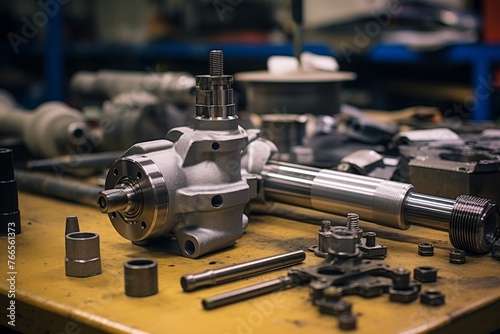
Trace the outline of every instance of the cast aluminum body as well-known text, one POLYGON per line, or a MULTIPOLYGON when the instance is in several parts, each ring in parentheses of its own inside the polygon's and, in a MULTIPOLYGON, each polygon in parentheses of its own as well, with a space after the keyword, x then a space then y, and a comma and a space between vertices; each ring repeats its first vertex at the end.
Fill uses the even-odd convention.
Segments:
POLYGON ((246 133, 238 124, 233 101, 232 76, 222 74, 222 51, 212 51, 210 62, 210 75, 197 76, 196 115, 193 128, 183 127, 172 129, 167 135, 167 139, 136 144, 112 165, 106 179, 105 190, 99 194, 98 206, 102 212, 108 213, 113 226, 124 237, 134 242, 141 242, 173 234, 183 256, 194 258, 233 245, 236 240, 241 237, 247 220, 243 213, 243 209, 250 199, 256 196, 256 179, 251 177, 243 179, 241 172, 241 153, 246 147, 248 140, 246 133))

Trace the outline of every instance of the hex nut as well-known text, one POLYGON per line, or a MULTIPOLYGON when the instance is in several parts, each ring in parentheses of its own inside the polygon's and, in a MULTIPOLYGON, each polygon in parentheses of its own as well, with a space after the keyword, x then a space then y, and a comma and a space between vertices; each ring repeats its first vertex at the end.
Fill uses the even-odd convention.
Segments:
POLYGON ((434 252, 434 245, 430 243, 420 243, 418 246, 418 254, 421 256, 433 256, 434 252))
POLYGON ((456 249, 454 249, 450 251, 449 256, 449 262, 453 264, 462 264, 466 262, 466 252, 462 250, 456 249))
POLYGON ((445 304, 445 295, 439 291, 435 290, 429 290, 422 292, 420 296, 420 303, 431 306, 440 306, 445 304))
POLYGON ((415 286, 410 286, 406 288, 395 288, 393 287, 389 288, 389 300, 394 302, 405 303, 409 303, 417 299, 417 298, 419 294, 419 289, 415 286))
POLYGON ((332 254, 338 256, 348 256, 348 257, 356 255, 359 251, 356 246, 357 245, 356 232, 351 231, 344 227, 336 227, 332 228, 331 243, 331 247, 328 251, 332 254))
POLYGON ((413 273, 414 279, 424 283, 436 282, 437 280, 437 269, 433 267, 425 266, 414 267, 414 271, 413 273))
POLYGON ((338 316, 338 323, 339 329, 346 330, 352 330, 356 329, 357 325, 357 317, 351 314, 342 314, 338 316))

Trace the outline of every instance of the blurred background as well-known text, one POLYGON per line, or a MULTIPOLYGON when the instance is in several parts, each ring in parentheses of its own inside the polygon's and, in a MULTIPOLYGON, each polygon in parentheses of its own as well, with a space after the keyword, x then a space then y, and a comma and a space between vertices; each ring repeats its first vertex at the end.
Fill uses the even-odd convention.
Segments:
MULTIPOLYGON (((223 49, 225 56, 225 72, 231 74, 242 71, 266 69, 267 57, 274 55, 293 55, 292 36, 297 22, 293 21, 290 0, 57 0, 5 0, 0 3, 0 28, 2 37, 0 63, 0 88, 12 93, 21 106, 31 109, 46 101, 59 100, 75 105, 69 89, 70 78, 78 71, 95 71, 101 69, 114 69, 150 72, 185 71, 194 75, 207 73, 207 56, 210 49, 223 49)), ((500 11, 498 1, 446 0, 419 1, 357 0, 304 0, 303 5, 303 49, 317 54, 335 56, 341 70, 355 72, 358 79, 344 83, 341 100, 361 108, 392 110, 418 105, 436 106, 443 113, 458 109, 461 117, 476 120, 496 120, 499 116, 498 85, 500 74, 496 66, 500 59, 500 23, 494 18, 500 11)), ((244 108, 245 92, 237 86, 240 109, 244 108)))

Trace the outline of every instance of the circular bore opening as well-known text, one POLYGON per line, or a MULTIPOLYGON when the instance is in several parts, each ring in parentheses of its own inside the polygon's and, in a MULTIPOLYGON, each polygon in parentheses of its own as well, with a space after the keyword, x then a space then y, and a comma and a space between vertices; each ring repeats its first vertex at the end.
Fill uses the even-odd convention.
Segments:
POLYGON ((111 218, 115 219, 116 217, 116 212, 113 212, 110 214, 111 218))
POLYGON ((184 244, 184 248, 186 252, 187 253, 191 255, 192 254, 195 252, 195 247, 194 243, 190 240, 186 240, 184 244))
POLYGON ((145 222, 143 220, 141 223, 141 227, 142 229, 146 229, 147 226, 145 222))
POLYGON ((431 295, 440 295, 440 292, 436 290, 428 290, 424 292, 424 294, 431 295))
POLYGON ((451 253, 449 254, 456 255, 465 255, 465 251, 459 250, 453 250, 449 252, 451 253))
POLYGON ((142 174, 139 170, 139 172, 137 172, 136 177, 137 179, 141 179, 142 178, 142 174))
POLYGON ((222 206, 223 202, 223 197, 220 195, 215 195, 214 197, 213 195, 211 202, 212 206, 217 208, 221 206, 222 206))
POLYGON ((85 133, 83 129, 79 128, 77 128, 72 132, 72 136, 77 139, 79 139, 83 137, 85 133))
POLYGON ((98 200, 98 204, 99 208, 104 209, 106 209, 108 207, 108 203, 105 197, 104 196, 100 196, 98 200))
POLYGON ((214 151, 217 151, 220 147, 219 143, 215 142, 211 144, 211 146, 214 151))
POLYGON ((145 267, 153 265, 157 264, 156 263, 155 261, 148 259, 133 259, 135 260, 130 260, 126 262, 127 265, 137 267, 145 267))
POLYGON ((116 176, 118 175, 118 170, 119 169, 115 168, 113 170, 113 175, 116 176))
POLYGON ((88 239, 93 238, 97 236, 97 234, 89 232, 75 232, 67 234, 67 237, 73 239, 88 239))

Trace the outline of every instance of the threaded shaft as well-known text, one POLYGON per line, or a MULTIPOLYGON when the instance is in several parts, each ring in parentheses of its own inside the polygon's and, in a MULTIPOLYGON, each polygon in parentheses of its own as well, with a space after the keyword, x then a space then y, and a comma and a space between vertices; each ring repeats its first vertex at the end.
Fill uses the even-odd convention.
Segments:
POLYGON ((222 50, 213 50, 211 51, 210 52, 210 58, 209 62, 210 70, 209 72, 211 76, 222 76, 223 74, 223 54, 222 50))
POLYGON ((332 222, 329 220, 323 220, 321 221, 320 232, 323 232, 330 231, 331 226, 332 222))
POLYGON ((450 240, 454 247, 467 251, 477 253, 486 253, 490 251, 494 240, 497 227, 497 222, 499 219, 499 211, 497 205, 492 200, 468 195, 462 195, 457 198, 451 214, 449 225, 449 230, 450 240))

